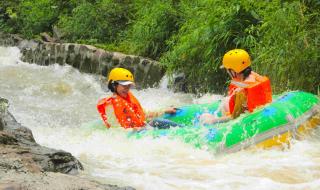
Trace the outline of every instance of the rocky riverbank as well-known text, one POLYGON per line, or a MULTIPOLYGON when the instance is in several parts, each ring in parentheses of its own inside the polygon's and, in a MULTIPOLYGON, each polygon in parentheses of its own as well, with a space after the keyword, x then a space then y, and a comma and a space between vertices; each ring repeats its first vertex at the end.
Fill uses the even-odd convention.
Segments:
POLYGON ((45 65, 58 64, 63 65, 67 64, 77 69, 82 72, 106 76, 113 67, 123 67, 128 69, 134 73, 136 86, 142 88, 151 87, 158 84, 164 75, 165 71, 158 62, 144 57, 123 54, 119 52, 110 52, 90 45, 70 43, 61 43, 49 42, 38 40, 26 40, 17 35, 7 34, 0 32, 0 46, 15 46, 19 48, 22 54, 21 60, 26 62, 39 64, 40 65, 45 65))
POLYGON ((90 189, 113 190, 131 190, 134 188, 128 187, 120 187, 113 185, 103 184, 83 178, 80 171, 83 170, 82 164, 74 157, 70 153, 60 150, 56 150, 39 145, 36 142, 31 131, 17 122, 13 116, 8 110, 9 103, 6 99, 0 98, 0 164, 0 189, 8 189, 13 190, 28 189, 32 190, 39 189, 57 190, 72 189, 77 190, 90 189))
MULTIPOLYGON (((156 86, 158 85, 165 74, 165 68, 160 66, 159 62, 143 57, 131 55, 127 55, 117 52, 112 52, 103 50, 90 45, 69 43, 59 43, 54 41, 30 40, 23 39, 18 35, 2 33, 0 30, 0 46, 8 47, 9 46, 15 46, 19 48, 22 55, 21 60, 27 62, 42 65, 58 64, 63 65, 67 64, 72 66, 82 72, 95 74, 105 76, 109 73, 112 68, 117 67, 123 67, 132 71, 135 77, 136 88, 144 88, 156 86)), ((167 87, 176 92, 188 92, 186 77, 183 73, 173 75, 167 87)))

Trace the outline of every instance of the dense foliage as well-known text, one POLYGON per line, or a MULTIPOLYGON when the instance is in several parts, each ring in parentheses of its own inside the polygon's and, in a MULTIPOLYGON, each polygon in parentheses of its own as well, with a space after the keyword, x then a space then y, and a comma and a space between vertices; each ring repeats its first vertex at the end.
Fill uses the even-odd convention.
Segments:
POLYGON ((136 53, 140 55, 149 57, 155 59, 159 59, 162 55, 164 53, 168 51, 168 47, 165 41, 169 40, 173 33, 178 31, 178 25, 179 17, 177 11, 174 7, 174 0, 169 0, 165 1, 161 0, 138 0, 135 4, 136 13, 135 16, 134 21, 129 29, 124 43, 129 45, 129 48, 132 53, 136 53))
POLYGON ((84 1, 74 8, 69 14, 61 15, 58 25, 64 33, 66 39, 73 41, 77 41, 81 40, 83 41, 90 40, 91 42, 102 43, 111 43, 117 40, 126 29, 131 16, 130 9, 130 0, 115 1, 113 0, 101 0, 94 3, 84 1))
POLYGON ((53 35, 57 29, 63 35, 62 40, 70 42, 87 43, 110 50, 114 50, 149 57, 160 61, 170 74, 183 73, 186 78, 188 90, 194 92, 224 92, 228 78, 223 70, 218 69, 223 55, 227 51, 234 48, 242 48, 247 50, 252 56, 254 70, 271 78, 274 91, 279 92, 298 89, 319 93, 320 87, 320 50, 320 0, 296 0, 292 1, 278 0, 271 1, 237 0, 103 0, 12 0, 10 1, 0 1, 0 30, 12 33, 19 33, 29 38, 37 37, 40 33, 45 32, 53 35))

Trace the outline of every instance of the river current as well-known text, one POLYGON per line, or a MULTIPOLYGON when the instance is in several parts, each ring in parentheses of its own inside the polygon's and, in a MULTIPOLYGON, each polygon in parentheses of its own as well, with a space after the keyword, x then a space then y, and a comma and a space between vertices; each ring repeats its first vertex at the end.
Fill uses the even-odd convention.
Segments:
MULTIPOLYGON (((164 138, 156 139, 147 138, 139 139, 129 139, 123 129, 95 130, 89 128, 100 119, 96 109, 97 100, 111 94, 105 91, 99 76, 82 73, 71 67, 58 65, 44 66, 21 62, 19 49, 15 47, 0 47, 0 96, 9 100, 11 112, 21 124, 31 129, 37 142, 45 146, 70 152, 83 163, 85 169, 80 175, 106 183, 115 184, 121 186, 129 185, 139 190, 194 190, 218 189, 223 190, 246 190, 250 189, 265 190, 320 190, 320 130, 316 130, 313 135, 303 140, 295 141, 288 148, 273 148, 268 150, 250 149, 230 154, 216 156, 206 150, 197 149, 178 140, 172 140, 164 138)), ((211 94, 206 94, 199 98, 193 96, 189 94, 173 93, 165 87, 165 79, 160 86, 141 90, 133 89, 133 92, 146 110, 154 111, 171 106, 180 106, 193 103, 202 103, 218 100, 222 96, 211 94)))

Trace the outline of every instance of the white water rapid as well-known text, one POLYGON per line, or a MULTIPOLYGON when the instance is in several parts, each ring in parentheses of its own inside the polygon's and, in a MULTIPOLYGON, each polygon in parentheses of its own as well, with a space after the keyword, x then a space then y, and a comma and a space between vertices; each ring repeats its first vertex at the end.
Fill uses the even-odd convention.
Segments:
MULTIPOLYGON (((216 156, 205 150, 196 149, 190 145, 177 141, 173 141, 165 138, 155 139, 128 139, 123 129, 99 130, 90 130, 90 124, 98 120, 99 116, 96 110, 96 104, 99 98, 109 95, 101 87, 98 76, 80 73, 72 67, 59 65, 43 66, 21 62, 19 58, 21 52, 15 47, 0 47, 0 96, 9 100, 11 112, 21 124, 31 129, 37 142, 42 145, 70 152, 82 162, 85 168, 81 175, 103 182, 123 186, 128 185, 140 190, 205 190, 209 189, 226 190, 316 190, 320 189, 320 133, 317 129, 315 136, 299 141, 295 141, 290 148, 283 150, 276 148, 268 150, 246 150, 231 154, 216 156)), ((133 91, 145 109, 153 111, 173 105, 178 106, 191 103, 212 101, 218 97, 214 95, 207 95, 201 98, 196 98, 188 94, 173 93, 164 87, 133 91)))

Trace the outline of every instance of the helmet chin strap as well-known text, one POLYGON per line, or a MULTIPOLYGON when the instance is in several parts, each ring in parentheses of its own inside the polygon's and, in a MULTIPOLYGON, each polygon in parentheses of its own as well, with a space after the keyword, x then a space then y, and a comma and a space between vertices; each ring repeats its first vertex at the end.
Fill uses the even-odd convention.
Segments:
POLYGON ((228 75, 232 78, 235 78, 236 76, 236 72, 231 69, 227 69, 227 71, 228 75))

